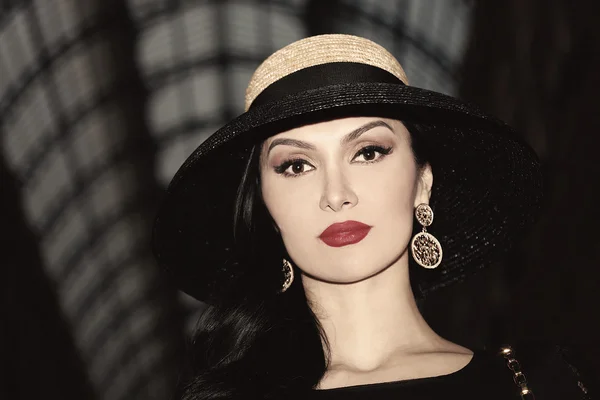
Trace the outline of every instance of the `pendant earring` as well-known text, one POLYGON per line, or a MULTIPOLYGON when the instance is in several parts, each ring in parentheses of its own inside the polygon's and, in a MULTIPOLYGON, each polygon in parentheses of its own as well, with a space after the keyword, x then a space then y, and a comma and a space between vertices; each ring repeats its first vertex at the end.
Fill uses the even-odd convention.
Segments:
POLYGON ((421 266, 427 269, 433 269, 439 266, 442 260, 443 255, 442 246, 434 236, 427 232, 427 226, 431 225, 433 221, 433 211, 429 205, 425 203, 422 203, 417 206, 415 210, 415 216, 417 220, 422 226, 422 231, 416 234, 411 241, 411 249, 414 260, 421 266))
POLYGON ((280 293, 284 293, 291 285, 294 279, 294 274, 293 269, 291 264, 288 260, 284 259, 283 260, 283 267, 282 269, 284 274, 284 278, 285 278, 281 288, 280 293))

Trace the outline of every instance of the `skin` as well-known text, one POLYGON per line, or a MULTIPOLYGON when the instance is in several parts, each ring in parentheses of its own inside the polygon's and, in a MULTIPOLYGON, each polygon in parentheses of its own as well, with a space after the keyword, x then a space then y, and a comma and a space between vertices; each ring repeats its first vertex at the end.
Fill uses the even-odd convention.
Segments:
POLYGON ((356 117, 329 121, 297 128, 275 135, 263 143, 260 163, 262 196, 282 238, 291 261, 302 271, 301 279, 312 308, 323 327, 330 349, 329 368, 319 385, 320 389, 434 376, 452 373, 464 367, 472 358, 472 351, 441 337, 429 326, 420 313, 410 286, 408 267, 414 208, 421 203, 428 203, 434 178, 429 164, 419 169, 410 146, 410 134, 400 121, 380 118, 356 117), (318 236, 330 225, 349 220, 359 221, 373 227, 368 235, 359 243, 337 248, 326 245, 318 236))

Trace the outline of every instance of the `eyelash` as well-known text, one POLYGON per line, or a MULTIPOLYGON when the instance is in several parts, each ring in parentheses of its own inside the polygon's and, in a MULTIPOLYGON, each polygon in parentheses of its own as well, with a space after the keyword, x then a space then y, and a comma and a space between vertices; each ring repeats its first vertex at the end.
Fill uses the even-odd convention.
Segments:
MULTIPOLYGON (((375 163, 380 161, 392 152, 392 147, 384 147, 376 145, 368 145, 359 150, 354 156, 353 160, 357 158, 358 156, 363 155, 367 152, 372 151, 379 153, 379 157, 373 160, 362 161, 359 163, 366 164, 370 164, 375 163)), ((291 159, 285 161, 278 166, 277 165, 274 169, 277 174, 281 174, 287 177, 297 177, 303 175, 309 171, 302 172, 297 174, 286 172, 290 167, 295 164, 300 163, 303 165, 311 165, 306 160, 299 158, 291 159)))

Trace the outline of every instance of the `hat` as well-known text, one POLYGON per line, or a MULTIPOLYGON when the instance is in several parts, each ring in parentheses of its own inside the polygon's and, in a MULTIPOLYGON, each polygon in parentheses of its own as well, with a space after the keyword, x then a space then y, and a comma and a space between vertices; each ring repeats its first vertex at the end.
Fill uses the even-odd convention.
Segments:
POLYGON ((233 226, 236 195, 253 147, 273 135, 302 125, 351 116, 374 116, 418 123, 420 137, 427 147, 434 175, 434 185, 430 203, 437 216, 429 231, 437 237, 444 250, 444 259, 438 268, 414 276, 417 298, 457 281, 494 261, 522 235, 525 226, 534 221, 542 195, 542 180, 538 158, 508 125, 473 106, 450 96, 411 86, 400 64, 388 51, 370 40, 354 36, 334 34, 309 37, 290 44, 267 58, 256 70, 247 88, 245 112, 214 133, 198 146, 180 168, 170 183, 155 221, 152 244, 157 262, 179 289, 202 301, 212 302, 232 281, 244 274, 247 265, 238 261, 233 226))

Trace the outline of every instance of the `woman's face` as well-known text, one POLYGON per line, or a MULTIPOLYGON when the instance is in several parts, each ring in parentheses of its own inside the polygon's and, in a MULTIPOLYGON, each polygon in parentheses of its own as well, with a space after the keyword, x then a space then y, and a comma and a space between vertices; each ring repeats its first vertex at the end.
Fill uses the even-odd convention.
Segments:
POLYGON ((287 251, 293 261, 305 274, 320 280, 338 283, 356 282, 377 274, 406 254, 411 235, 414 207, 421 203, 428 203, 433 178, 429 166, 419 170, 415 162, 410 143, 410 135, 402 123, 396 120, 366 117, 355 117, 329 121, 305 126, 280 133, 266 140, 261 150, 261 182, 263 199, 281 235, 287 251))

